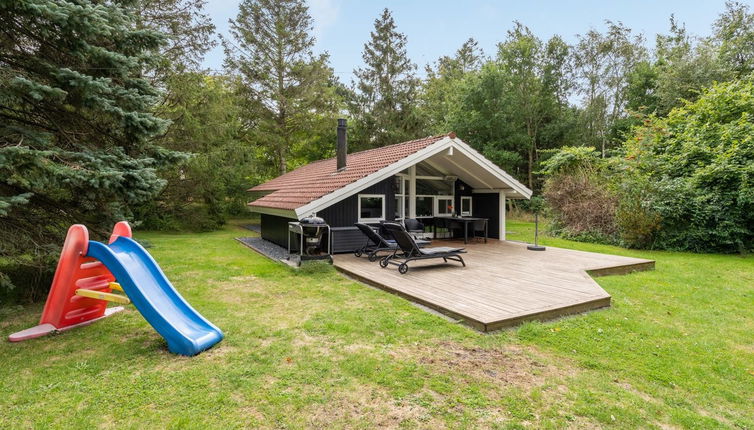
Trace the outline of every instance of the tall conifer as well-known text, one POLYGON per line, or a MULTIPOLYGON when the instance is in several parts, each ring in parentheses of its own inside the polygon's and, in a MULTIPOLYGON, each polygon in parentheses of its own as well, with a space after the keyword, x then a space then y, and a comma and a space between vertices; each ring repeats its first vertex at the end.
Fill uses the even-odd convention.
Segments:
POLYGON ((241 95, 244 101, 244 116, 254 141, 268 153, 268 161, 277 168, 279 175, 287 171, 290 157, 297 147, 304 145, 312 138, 311 129, 318 126, 321 111, 332 111, 332 117, 336 116, 333 104, 334 89, 331 84, 332 71, 328 65, 328 54, 315 55, 312 50, 315 40, 312 34, 312 20, 304 0, 245 0, 240 3, 238 17, 230 22, 232 38, 222 40, 227 54, 226 66, 241 76, 241 95))
POLYGON ((382 14, 375 22, 370 41, 365 44, 362 56, 365 66, 354 71, 357 80, 355 84, 355 95, 350 107, 357 124, 356 136, 358 144, 363 147, 378 147, 420 137, 424 127, 417 113, 417 91, 421 81, 415 76, 416 66, 408 57, 406 49, 407 37, 398 31, 392 13, 385 8, 382 14))
POLYGON ((12 270, 25 267, 42 285, 46 281, 38 272, 52 268, 66 229, 71 223, 85 223, 96 232, 105 232, 114 221, 129 218, 131 208, 150 200, 165 184, 154 172, 179 156, 154 145, 151 139, 163 131, 166 122, 150 113, 157 93, 142 76, 147 61, 151 61, 164 38, 154 31, 137 30, 132 12, 119 4, 80 0, 17 0, 0 4, 0 114, 0 284, 10 285, 12 270))

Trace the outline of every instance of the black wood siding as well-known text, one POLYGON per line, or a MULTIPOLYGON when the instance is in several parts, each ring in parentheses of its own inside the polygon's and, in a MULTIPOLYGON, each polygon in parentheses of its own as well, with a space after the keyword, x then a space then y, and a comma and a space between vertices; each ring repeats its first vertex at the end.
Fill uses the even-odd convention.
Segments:
MULTIPOLYGON (((358 194, 385 194, 385 202, 386 220, 393 220, 395 211, 395 193, 393 188, 394 178, 390 177, 318 212, 317 216, 323 218, 333 229, 333 253, 340 253, 352 252, 364 244, 366 238, 354 225, 358 220, 358 194)), ((287 249, 288 243, 288 222, 295 220, 283 217, 265 214, 261 214, 261 237, 287 249)), ((298 246, 296 240, 291 246, 295 250, 298 246)))
MULTIPOLYGON (((461 196, 473 196, 472 191, 472 187, 460 180, 456 180, 455 185, 455 197, 454 206, 456 214, 460 215, 461 207, 461 196), (465 187, 461 190, 461 186, 465 187)), ((473 207, 474 203, 472 198, 472 214, 474 209, 473 207)))
POLYGON ((358 220, 358 194, 381 194, 385 195, 385 214, 387 220, 394 220, 395 206, 394 178, 390 177, 353 195, 318 212, 316 215, 322 218, 332 227, 352 227, 358 220))
POLYGON ((294 221, 293 219, 266 214, 261 214, 260 224, 261 230, 261 237, 264 239, 279 245, 287 249, 288 243, 287 235, 288 233, 288 222, 294 221))
MULTIPOLYGON (((358 194, 385 194, 386 220, 394 220, 395 202, 394 178, 391 177, 322 210, 316 214, 321 217, 331 226, 333 238, 333 253, 345 253, 352 252, 365 243, 366 237, 352 225, 358 221, 358 194)), ((458 179, 455 185, 455 203, 456 212, 460 211, 460 196, 472 196, 473 216, 489 218, 488 232, 490 238, 499 238, 499 193, 472 193, 472 188, 458 179), (464 185, 464 190, 460 190, 460 185, 464 185)), ((261 219, 262 238, 287 248, 288 222, 294 220, 277 216, 262 214, 261 219)))
POLYGON ((478 193, 472 195, 472 213, 474 217, 488 218, 488 233, 489 237, 499 239, 499 226, 500 222, 499 215, 499 193, 478 193))

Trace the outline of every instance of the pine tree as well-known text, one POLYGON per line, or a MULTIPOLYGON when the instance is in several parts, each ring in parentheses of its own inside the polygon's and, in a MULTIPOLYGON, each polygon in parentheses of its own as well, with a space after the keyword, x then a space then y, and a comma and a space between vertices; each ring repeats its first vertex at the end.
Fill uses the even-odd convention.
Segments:
MULTIPOLYGON (((151 139, 164 130, 166 122, 150 113, 158 94, 141 75, 147 61, 151 61, 164 38, 154 31, 136 30, 132 11, 117 4, 82 0, 19 0, 0 3, 0 45, 0 222, 0 271, 0 284, 9 285, 12 278, 20 285, 17 273, 30 272, 42 286, 49 280, 38 275, 54 270, 54 262, 67 227, 73 223, 86 223, 96 233, 106 233, 114 221, 129 218, 131 208, 150 200, 165 184, 156 174, 156 169, 175 161, 180 155, 155 146, 151 139)), ((34 280, 26 279, 23 284, 29 285, 34 280)))
POLYGON ((356 120, 357 128, 356 132, 358 145, 364 147, 378 147, 420 137, 424 127, 417 111, 417 92, 420 81, 415 75, 416 65, 411 62, 407 55, 406 46, 406 36, 398 31, 392 15, 388 9, 384 9, 383 13, 375 22, 370 41, 365 44, 362 56, 365 66, 353 71, 358 81, 355 85, 355 96, 350 105, 351 112, 356 120))
POLYGON ((240 75, 245 119, 254 139, 268 153, 268 161, 276 167, 279 174, 287 172, 290 157, 299 147, 304 146, 313 138, 311 130, 318 127, 323 111, 330 112, 334 118, 336 109, 332 84, 332 71, 328 64, 328 54, 315 55, 312 50, 315 40, 312 34, 312 20, 304 0, 245 0, 240 3, 237 19, 230 22, 231 39, 222 39, 226 54, 226 67, 240 75))
POLYGON ((463 73, 467 73, 476 70, 481 67, 483 56, 483 51, 479 48, 478 43, 475 39, 469 37, 456 52, 454 59, 458 69, 463 73))
POLYGON ((204 54, 218 44, 214 37, 215 27, 205 9, 207 0, 131 0, 129 4, 135 15, 136 28, 151 30, 161 33, 164 37, 164 42, 160 48, 160 61, 154 63, 148 74, 151 79, 161 85, 173 74, 184 72, 188 70, 196 70, 200 67, 204 54))

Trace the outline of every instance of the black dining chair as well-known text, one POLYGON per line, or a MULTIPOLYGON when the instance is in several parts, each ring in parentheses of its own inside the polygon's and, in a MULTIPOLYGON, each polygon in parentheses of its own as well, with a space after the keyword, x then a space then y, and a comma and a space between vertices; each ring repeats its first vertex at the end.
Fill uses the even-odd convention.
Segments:
POLYGON ((407 218, 403 220, 406 231, 412 234, 417 234, 424 233, 424 224, 418 220, 414 219, 407 218))
POLYGON ((433 220, 436 238, 443 234, 446 239, 448 235, 447 224, 447 220, 442 217, 435 217, 433 220))
POLYGON ((465 224, 460 221, 449 219, 445 220, 447 229, 448 229, 449 233, 451 239, 458 238, 464 238, 464 231, 465 224))
POLYGON ((479 238, 483 238, 486 244, 487 238, 487 219, 478 219, 480 220, 475 220, 471 223, 472 225, 472 237, 476 239, 479 238))

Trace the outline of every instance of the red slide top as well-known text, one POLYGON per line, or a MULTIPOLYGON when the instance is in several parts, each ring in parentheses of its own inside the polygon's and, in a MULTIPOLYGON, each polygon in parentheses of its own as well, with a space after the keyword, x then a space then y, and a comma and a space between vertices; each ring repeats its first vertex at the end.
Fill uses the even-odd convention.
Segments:
MULTIPOLYGON (((88 231, 84 225, 76 224, 69 228, 49 294, 41 317, 40 324, 51 324, 59 330, 74 325, 102 317, 107 306, 106 301, 75 295, 76 289, 87 289, 104 292, 111 292, 109 285, 115 278, 105 266, 92 258, 84 257, 87 253, 89 238, 88 231)), ((116 224, 110 239, 111 244, 118 236, 131 237, 131 229, 127 222, 123 221, 116 224)))

